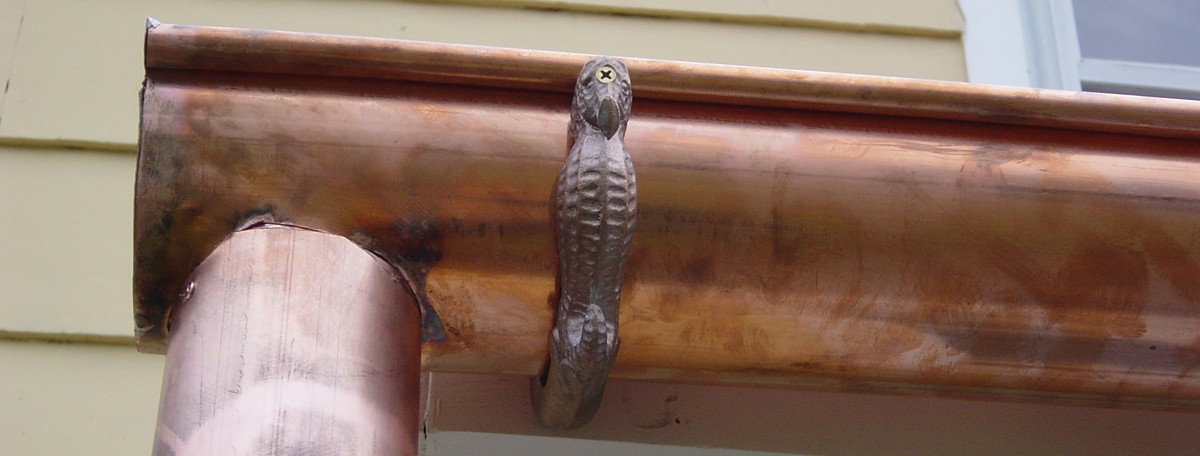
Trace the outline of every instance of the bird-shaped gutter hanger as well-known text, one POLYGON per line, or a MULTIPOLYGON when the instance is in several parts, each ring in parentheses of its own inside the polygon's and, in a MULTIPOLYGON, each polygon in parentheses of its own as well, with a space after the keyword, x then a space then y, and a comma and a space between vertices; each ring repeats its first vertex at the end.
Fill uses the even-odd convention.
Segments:
POLYGON ((556 316, 549 338, 549 357, 541 375, 532 381, 532 393, 535 412, 542 424, 552 428, 576 428, 590 421, 599 407, 607 378, 617 356, 620 343, 617 333, 621 284, 636 217, 636 184, 632 162, 623 142, 632 102, 631 82, 626 66, 617 59, 602 56, 587 63, 578 77, 571 109, 567 158, 558 178, 553 197, 558 264, 556 316))

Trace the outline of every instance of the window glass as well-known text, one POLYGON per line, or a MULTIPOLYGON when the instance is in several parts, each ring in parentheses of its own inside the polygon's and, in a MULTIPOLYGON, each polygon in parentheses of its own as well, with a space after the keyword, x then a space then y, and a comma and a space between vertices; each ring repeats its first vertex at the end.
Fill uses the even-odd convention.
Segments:
POLYGON ((1085 58, 1091 58, 1177 65, 1200 66, 1200 0, 1074 0, 1073 4, 1081 54, 1085 58))

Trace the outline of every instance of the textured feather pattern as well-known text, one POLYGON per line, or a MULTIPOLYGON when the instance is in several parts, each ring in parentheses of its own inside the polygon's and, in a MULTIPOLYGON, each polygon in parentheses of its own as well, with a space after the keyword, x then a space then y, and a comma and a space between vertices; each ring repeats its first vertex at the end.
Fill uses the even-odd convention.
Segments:
POLYGON ((636 180, 631 159, 624 146, 624 135, 632 101, 628 74, 623 64, 612 58, 600 58, 588 63, 580 74, 572 107, 568 155, 557 181, 554 196, 554 214, 559 265, 559 290, 555 321, 549 340, 550 356, 544 377, 534 380, 533 390, 535 410, 544 425, 556 428, 576 428, 591 419, 599 405, 605 382, 619 350, 617 327, 621 284, 636 218, 636 180), (618 117, 619 127, 610 138, 603 132, 600 125, 614 115, 618 117), (600 70, 613 70, 616 78, 607 82, 597 81, 600 70), (605 97, 611 106, 601 109, 605 97))

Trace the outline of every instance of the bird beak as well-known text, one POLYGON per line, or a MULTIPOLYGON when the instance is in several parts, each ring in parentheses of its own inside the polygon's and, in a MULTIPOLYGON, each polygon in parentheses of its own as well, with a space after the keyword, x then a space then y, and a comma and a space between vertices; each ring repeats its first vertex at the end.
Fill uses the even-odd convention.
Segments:
POLYGON ((598 116, 598 125, 597 125, 606 138, 610 139, 616 134, 620 127, 622 114, 620 106, 612 96, 605 96, 601 101, 598 116))

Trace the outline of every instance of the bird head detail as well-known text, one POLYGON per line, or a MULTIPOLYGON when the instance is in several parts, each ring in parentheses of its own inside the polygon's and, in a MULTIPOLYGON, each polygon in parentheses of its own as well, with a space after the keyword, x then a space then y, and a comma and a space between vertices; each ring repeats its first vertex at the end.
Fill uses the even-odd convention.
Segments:
POLYGON ((573 134, 580 128, 591 127, 601 132, 609 140, 619 133, 623 135, 630 113, 632 101, 631 85, 628 70, 622 62, 612 57, 601 57, 588 62, 583 68, 577 80, 571 113, 573 134))

